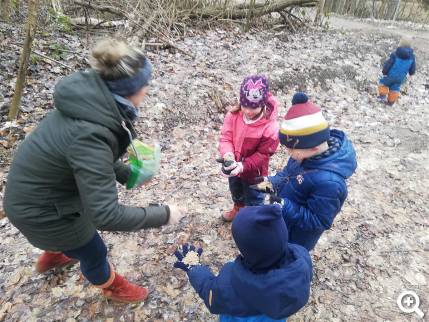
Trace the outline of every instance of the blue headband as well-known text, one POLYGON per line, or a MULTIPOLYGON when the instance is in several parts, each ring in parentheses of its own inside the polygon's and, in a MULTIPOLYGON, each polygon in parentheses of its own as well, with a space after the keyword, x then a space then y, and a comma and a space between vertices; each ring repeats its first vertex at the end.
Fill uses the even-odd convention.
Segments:
POLYGON ((152 72, 152 64, 145 57, 143 66, 139 68, 138 72, 132 77, 127 77, 115 80, 104 80, 107 86, 111 92, 120 96, 125 97, 131 96, 137 92, 142 88, 148 85, 151 78, 152 72))

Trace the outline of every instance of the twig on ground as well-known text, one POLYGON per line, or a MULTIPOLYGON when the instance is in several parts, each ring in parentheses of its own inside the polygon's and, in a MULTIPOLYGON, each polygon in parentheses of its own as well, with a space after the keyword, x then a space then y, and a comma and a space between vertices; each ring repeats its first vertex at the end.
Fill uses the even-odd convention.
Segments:
POLYGON ((34 50, 33 49, 33 53, 45 59, 49 60, 58 64, 71 70, 72 70, 72 67, 69 66, 61 62, 50 57, 40 53, 34 50))

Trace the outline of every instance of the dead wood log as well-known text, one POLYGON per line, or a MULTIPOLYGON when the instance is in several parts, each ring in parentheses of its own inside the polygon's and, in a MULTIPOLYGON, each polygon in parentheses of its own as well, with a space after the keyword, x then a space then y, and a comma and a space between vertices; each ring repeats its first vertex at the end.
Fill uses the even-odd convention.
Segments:
POLYGON ((88 25, 92 27, 120 27, 126 25, 127 21, 125 20, 103 20, 96 18, 88 17, 90 18, 82 17, 76 17, 70 19, 70 23, 74 26, 81 25, 88 25))
MULTIPOLYGON (((126 12, 123 12, 119 9, 110 6, 96 5, 95 5, 78 0, 74 0, 74 4, 82 6, 86 8, 92 9, 98 11, 104 12, 108 12, 125 18, 129 20, 130 21, 132 21, 131 17, 128 17, 126 12)), ((166 46, 174 48, 180 52, 194 59, 194 55, 182 49, 175 45, 172 41, 168 39, 163 35, 161 34, 163 33, 156 30, 153 33, 163 42, 167 45, 166 46)), ((142 26, 138 23, 134 23, 137 25, 142 26)))
POLYGON ((110 13, 116 15, 123 17, 126 17, 125 13, 120 10, 117 8, 111 6, 101 5, 95 5, 89 2, 87 2, 79 0, 75 0, 73 1, 76 5, 90 9, 96 10, 97 11, 110 13))
POLYGON ((194 11, 190 14, 191 17, 206 18, 238 19, 243 19, 247 18, 251 14, 253 18, 260 17, 269 14, 273 12, 279 12, 293 6, 315 6, 318 1, 316 0, 278 0, 264 5, 258 4, 254 6, 249 6, 240 5, 229 9, 208 7, 202 9, 198 9, 194 11))

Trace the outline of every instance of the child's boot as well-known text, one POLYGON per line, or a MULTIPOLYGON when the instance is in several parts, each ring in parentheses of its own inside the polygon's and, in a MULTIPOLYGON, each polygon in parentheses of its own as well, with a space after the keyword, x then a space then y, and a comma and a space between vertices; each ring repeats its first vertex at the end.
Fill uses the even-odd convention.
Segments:
POLYGON ((133 284, 129 282, 123 277, 115 272, 111 269, 110 277, 108 281, 102 285, 96 285, 96 287, 101 288, 104 296, 109 299, 120 302, 127 303, 143 302, 148 296, 148 291, 146 288, 133 284))
POLYGON ((385 86, 380 84, 378 88, 379 97, 378 95, 377 99, 381 102, 385 102, 388 94, 389 92, 389 88, 385 86))
POLYGON ((54 268, 59 268, 73 265, 78 261, 76 260, 68 257, 63 254, 64 253, 58 252, 51 252, 45 251, 37 260, 36 264, 36 268, 37 272, 42 273, 54 268))
POLYGON ((232 221, 240 209, 244 207, 244 204, 240 203, 234 203, 232 210, 226 212, 222 215, 222 219, 225 221, 229 222, 232 221))
POLYGON ((399 92, 394 91, 390 91, 388 96, 387 103, 390 106, 394 105, 394 104, 397 100, 399 97, 399 92))

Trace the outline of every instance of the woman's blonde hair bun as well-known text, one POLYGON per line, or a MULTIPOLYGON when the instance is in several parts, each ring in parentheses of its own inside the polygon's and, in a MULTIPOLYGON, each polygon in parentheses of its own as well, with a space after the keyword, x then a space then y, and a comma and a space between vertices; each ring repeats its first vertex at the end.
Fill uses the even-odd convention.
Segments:
POLYGON ((145 58, 142 51, 128 45, 124 42, 113 38, 108 38, 97 42, 92 50, 90 60, 90 65, 103 79, 112 80, 133 76, 144 63, 145 58))

